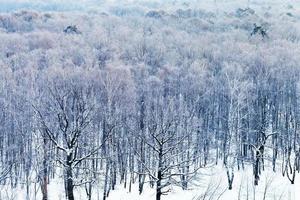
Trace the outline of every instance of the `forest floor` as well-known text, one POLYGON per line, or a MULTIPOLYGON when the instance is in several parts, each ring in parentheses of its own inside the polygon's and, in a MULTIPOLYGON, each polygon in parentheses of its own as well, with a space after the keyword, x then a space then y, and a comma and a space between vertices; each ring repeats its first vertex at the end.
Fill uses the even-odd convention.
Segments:
MULTIPOLYGON (((236 170, 232 190, 228 190, 226 171, 224 168, 216 166, 201 169, 190 185, 188 190, 183 190, 178 186, 173 186, 169 188, 170 192, 162 197, 162 200, 300 200, 300 190, 296 190, 300 187, 300 177, 296 175, 295 185, 291 185, 287 177, 283 177, 279 167, 277 173, 270 171, 270 166, 267 167, 266 171, 263 171, 258 186, 254 186, 252 168, 248 166, 245 170, 237 171, 236 170)), ((119 184, 115 190, 111 191, 107 200, 155 200, 155 188, 150 188, 149 183, 145 183, 144 192, 139 196, 137 183, 132 185, 132 191, 129 192, 128 184, 126 189, 123 184, 119 184)), ((26 200, 26 187, 13 190, 4 188, 0 189, 0 200, 6 200, 15 199, 22 200, 26 200)), ((52 181, 49 185, 49 200, 65 200, 64 187, 62 181, 52 181)), ((87 199, 84 187, 77 187, 75 194, 76 200, 82 200, 87 199)), ((94 188, 92 200, 102 199, 102 186, 94 186, 100 188, 98 189, 94 188)), ((30 200, 41 199, 40 195, 40 190, 37 190, 37 196, 34 195, 34 184, 32 184, 29 198, 30 200)))
MULTIPOLYGON (((248 168, 244 171, 236 171, 232 190, 228 190, 226 171, 219 167, 213 167, 201 170, 193 184, 191 185, 189 190, 183 190, 179 187, 172 187, 170 193, 162 198, 166 200, 202 200, 206 199, 213 200, 266 200, 296 200, 300 199, 300 190, 295 189, 300 187, 300 177, 296 177, 295 185, 291 185, 287 177, 283 177, 280 173, 274 173, 271 171, 264 171, 261 177, 258 186, 254 186, 253 181, 252 168, 248 168)), ((140 195, 139 194, 136 186, 133 187, 133 191, 129 194, 128 189, 123 189, 120 185, 117 190, 111 192, 109 200, 151 200, 155 199, 155 190, 150 188, 147 184, 144 194, 140 195)))

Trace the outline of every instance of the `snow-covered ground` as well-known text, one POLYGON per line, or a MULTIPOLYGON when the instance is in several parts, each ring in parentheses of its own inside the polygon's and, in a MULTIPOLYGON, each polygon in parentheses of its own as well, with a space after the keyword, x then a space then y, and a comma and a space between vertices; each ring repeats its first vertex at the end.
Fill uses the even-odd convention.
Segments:
MULTIPOLYGON (((264 171, 260 179, 258 187, 253 185, 253 177, 252 168, 249 167, 242 171, 236 171, 232 190, 227 190, 227 181, 226 172, 221 166, 214 166, 203 169, 201 169, 188 190, 183 190, 179 187, 175 186, 170 187, 170 192, 166 195, 163 196, 163 200, 244 200, 300 200, 300 177, 296 177, 295 185, 290 184, 287 178, 282 176, 279 167, 278 173, 274 173, 271 171, 264 171)), ((137 184, 132 185, 132 191, 129 192, 128 184, 126 189, 123 184, 119 184, 115 190, 111 191, 108 200, 151 200, 155 199, 155 188, 150 188, 149 184, 146 183, 143 194, 139 195, 137 184)), ((49 186, 49 200, 65 200, 63 182, 58 181, 52 181, 49 186)), ((13 191, 0 188, 1 200, 7 200, 11 199, 24 200, 26 199, 26 188, 18 188, 13 191)), ((79 188, 77 187, 75 195, 76 199, 83 200, 87 198, 84 188, 79 188)), ((95 188, 93 195, 93 200, 102 199, 102 187, 100 184, 99 189, 95 188)), ((36 198, 34 196, 34 183, 31 192, 30 200, 41 199, 40 190, 38 190, 36 198)))
MULTIPOLYGON (((298 200, 300 197, 300 191, 296 189, 300 187, 299 179, 294 185, 291 185, 287 178, 280 175, 282 174, 275 174, 272 172, 265 172, 261 177, 259 185, 255 187, 253 184, 252 171, 250 168, 244 171, 236 172, 232 191, 227 189, 227 185, 226 172, 219 167, 212 167, 212 168, 203 170, 201 175, 197 175, 197 179, 191 189, 185 191, 178 187, 172 187, 171 191, 168 195, 163 197, 163 199, 170 200, 201 200, 205 199, 218 200, 242 200, 251 199, 264 200, 262 199, 271 200, 298 200)), ((119 186, 117 190, 111 192, 109 200, 150 200, 155 199, 155 190, 148 187, 145 188, 145 194, 139 195, 136 186, 131 193, 119 186)))

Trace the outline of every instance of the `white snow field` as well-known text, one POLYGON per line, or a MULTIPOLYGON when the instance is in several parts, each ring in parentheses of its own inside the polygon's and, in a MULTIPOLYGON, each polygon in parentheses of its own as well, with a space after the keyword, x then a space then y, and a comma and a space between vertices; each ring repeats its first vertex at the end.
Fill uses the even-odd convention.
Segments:
MULTIPOLYGON (((275 174, 271 172, 267 172, 261 177, 261 181, 258 186, 254 186, 252 178, 253 177, 251 168, 245 171, 246 172, 236 173, 234 184, 232 191, 227 189, 228 185, 227 184, 226 172, 222 169, 214 167, 208 170, 204 170, 203 174, 198 176, 194 182, 195 185, 190 188, 189 190, 185 191, 178 187, 171 187, 171 192, 162 198, 166 200, 202 200, 206 199, 215 200, 244 200, 249 199, 264 200, 296 200, 300 198, 299 185, 299 177, 294 185, 291 185, 287 178, 283 177, 279 174, 275 174)), ((139 195, 137 189, 130 193, 120 186, 117 190, 111 192, 110 200, 148 200, 155 199, 155 191, 148 186, 143 195, 139 195)))
MULTIPOLYGON (((284 177, 279 173, 275 173, 268 171, 263 172, 258 186, 254 186, 253 181, 253 175, 252 168, 248 168, 243 171, 237 172, 236 171, 232 190, 228 190, 226 171, 220 167, 213 166, 200 170, 198 175, 194 178, 193 182, 188 190, 182 190, 182 187, 174 186, 170 187, 170 192, 161 198, 164 200, 248 200, 298 200, 300 197, 300 176, 297 177, 294 185, 291 184, 286 177, 284 177)), ((151 188, 147 184, 143 193, 139 196, 137 184, 133 184, 131 193, 128 191, 128 187, 125 189, 123 184, 117 186, 117 188, 110 193, 108 200, 151 200, 155 199, 155 189, 151 188)), ((25 188, 18 188, 13 190, 4 188, 2 187, 0 191, 1 193, 1 200, 8 200, 12 199, 21 200, 26 199, 26 193, 25 188)), ((49 200, 65 200, 63 182, 53 180, 49 186, 49 200)), ((87 198, 84 189, 77 189, 75 191, 75 197, 79 200, 83 200, 87 198)), ((99 191, 94 191, 92 200, 102 199, 102 185, 99 185, 99 191)), ((32 189, 30 200, 42 199, 37 185, 37 193, 36 197, 32 189)))

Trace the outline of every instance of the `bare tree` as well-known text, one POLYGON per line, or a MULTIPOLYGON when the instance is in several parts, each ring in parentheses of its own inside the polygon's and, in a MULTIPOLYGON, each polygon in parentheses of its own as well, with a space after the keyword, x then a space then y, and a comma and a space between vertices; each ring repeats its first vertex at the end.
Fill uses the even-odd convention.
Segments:
POLYGON ((57 155, 56 161, 61 164, 64 170, 66 191, 66 195, 69 200, 75 200, 73 189, 77 184, 74 175, 74 169, 84 161, 90 158, 98 152, 102 145, 100 144, 91 148, 86 148, 81 141, 83 136, 86 137, 91 134, 94 130, 90 126, 92 122, 95 109, 95 105, 91 102, 92 96, 92 91, 88 88, 77 86, 72 86, 69 88, 61 88, 55 85, 54 89, 49 89, 51 99, 48 105, 50 109, 47 113, 43 113, 40 108, 35 107, 35 110, 39 118, 41 126, 41 130, 49 139, 56 149, 61 153, 57 155))
MULTIPOLYGON (((148 163, 143 162, 139 160, 143 166, 145 171, 145 175, 149 175, 156 183, 156 200, 160 200, 162 195, 166 195, 170 190, 165 188, 173 184, 180 185, 180 180, 176 179, 183 176, 190 176, 194 175, 199 168, 191 169, 191 171, 186 172, 180 172, 179 168, 185 167, 189 167, 191 159, 184 160, 180 159, 180 155, 186 151, 190 151, 186 148, 178 148, 180 144, 187 142, 188 135, 184 134, 183 135, 176 133, 177 121, 176 111, 175 106, 173 101, 166 101, 169 102, 165 104, 163 98, 157 98, 156 105, 149 109, 148 133, 148 137, 140 137, 152 153, 155 159, 155 166, 154 168, 148 163)), ((139 159, 140 155, 136 152, 139 159)))

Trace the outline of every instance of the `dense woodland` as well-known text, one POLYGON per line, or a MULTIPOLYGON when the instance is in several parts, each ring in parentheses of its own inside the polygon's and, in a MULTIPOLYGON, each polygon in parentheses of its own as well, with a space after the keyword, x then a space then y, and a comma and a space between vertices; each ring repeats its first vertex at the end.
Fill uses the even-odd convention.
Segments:
POLYGON ((66 199, 75 200, 74 190, 78 187, 85 188, 87 199, 92 199, 93 190, 101 190, 101 199, 105 200, 116 186, 121 184, 129 191, 138 189, 141 194, 146 183, 156 189, 156 200, 161 200, 161 196, 168 193, 170 184, 180 186, 184 190, 188 189, 191 181, 200 169, 214 165, 221 165, 226 168, 229 190, 231 190, 235 172, 252 165, 255 186, 260 184, 260 176, 267 169, 282 173, 293 185, 300 168, 300 118, 299 101, 300 39, 299 24, 291 6, 289 13, 258 13, 250 8, 242 8, 224 13, 217 13, 196 9, 181 9, 172 11, 152 10, 142 10, 137 7, 111 9, 110 12, 72 13, 22 11, 0 15, 0 180, 0 186, 23 187, 30 193, 32 186, 43 193, 43 200, 48 200, 48 182, 59 179, 64 181, 66 199))

